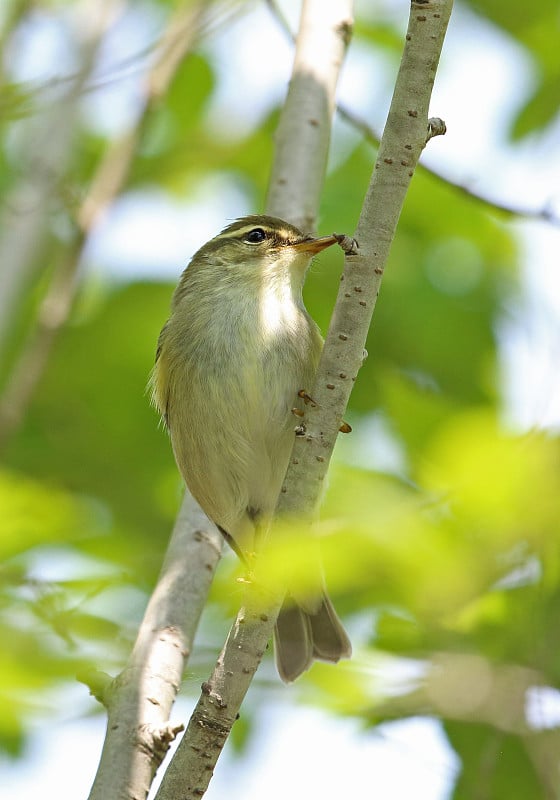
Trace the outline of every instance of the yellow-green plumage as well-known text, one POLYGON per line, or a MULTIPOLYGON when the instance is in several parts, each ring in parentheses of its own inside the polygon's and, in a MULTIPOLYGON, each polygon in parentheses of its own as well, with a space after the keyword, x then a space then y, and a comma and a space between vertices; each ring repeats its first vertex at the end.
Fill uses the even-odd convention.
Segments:
MULTIPOLYGON (((334 242, 334 237, 315 241, 284 221, 265 216, 250 216, 231 224, 195 254, 174 293, 170 318, 161 332, 152 382, 154 403, 166 420, 178 466, 191 493, 209 517, 232 538, 240 552, 252 552, 255 520, 268 518, 274 510, 293 446, 295 421, 291 408, 301 405, 297 392, 311 387, 322 347, 321 333, 303 306, 301 291, 305 273, 313 253, 334 242)), ((332 621, 332 641, 314 648, 312 622, 295 606, 279 618, 280 639, 276 648, 279 670, 284 680, 292 680, 318 656, 332 661, 349 654, 350 644, 326 596, 318 599, 314 611, 322 628, 317 637, 329 639, 329 626, 332 621)))

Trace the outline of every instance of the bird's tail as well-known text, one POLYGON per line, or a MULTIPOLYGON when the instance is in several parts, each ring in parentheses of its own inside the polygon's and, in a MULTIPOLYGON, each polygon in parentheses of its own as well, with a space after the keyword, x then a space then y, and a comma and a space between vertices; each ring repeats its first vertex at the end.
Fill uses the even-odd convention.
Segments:
POLYGON ((327 594, 323 593, 321 600, 316 609, 304 609, 288 597, 279 615, 274 632, 275 655, 278 672, 284 682, 293 682, 302 673, 309 668, 315 659, 334 662, 351 657, 351 644, 347 634, 327 594))

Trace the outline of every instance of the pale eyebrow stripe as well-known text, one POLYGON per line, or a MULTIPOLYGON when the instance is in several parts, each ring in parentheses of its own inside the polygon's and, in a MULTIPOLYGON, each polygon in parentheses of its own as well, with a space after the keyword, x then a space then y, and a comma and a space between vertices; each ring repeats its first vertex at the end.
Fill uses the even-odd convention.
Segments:
POLYGON ((267 233, 272 233, 272 231, 269 227, 261 225, 254 225, 246 225, 219 234, 214 239, 221 239, 236 238, 253 230, 257 228, 261 229, 267 233))
POLYGON ((245 225, 236 229, 221 233, 214 238, 215 241, 239 238, 253 230, 257 229, 261 229, 266 233, 276 237, 290 241, 294 240, 295 236, 285 229, 273 229, 265 225, 251 224, 253 225, 245 225))

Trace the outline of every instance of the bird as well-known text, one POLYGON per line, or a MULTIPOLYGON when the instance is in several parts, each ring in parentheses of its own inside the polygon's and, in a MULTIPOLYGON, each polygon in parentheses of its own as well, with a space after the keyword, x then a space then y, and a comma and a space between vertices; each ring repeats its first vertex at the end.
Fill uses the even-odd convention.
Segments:
MULTIPOLYGON (((338 241, 335 235, 315 238, 282 219, 267 215, 251 215, 236 219, 195 253, 180 279, 172 298, 170 316, 160 332, 151 380, 152 398, 168 429, 177 465, 191 494, 240 558, 247 562, 256 548, 259 529, 270 522, 279 496, 294 441, 294 407, 301 409, 306 389, 312 386, 323 344, 321 333, 303 304, 302 287, 312 257, 338 241)), ((275 657, 279 675, 286 684, 294 681, 317 659, 334 662, 351 656, 351 643, 323 585, 313 598, 296 598, 288 592, 274 628, 275 657)))

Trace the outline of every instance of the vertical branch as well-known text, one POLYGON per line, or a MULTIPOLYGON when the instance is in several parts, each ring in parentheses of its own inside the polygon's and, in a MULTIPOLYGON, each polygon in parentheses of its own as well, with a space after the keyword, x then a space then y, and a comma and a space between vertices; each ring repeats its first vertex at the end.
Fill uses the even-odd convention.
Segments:
POLYGON ((335 306, 312 393, 315 403, 307 406, 304 420, 305 435, 296 439, 290 466, 277 509, 278 513, 302 514, 315 507, 320 495, 340 425, 362 360, 366 341, 390 248, 407 191, 419 158, 429 137, 446 131, 440 119, 429 123, 428 109, 437 67, 452 6, 452 0, 412 1, 404 50, 389 112, 372 177, 366 195, 355 234, 359 248, 349 248, 335 306))
POLYGON ((297 38, 292 77, 275 138, 275 152, 266 205, 267 213, 288 220, 306 232, 314 232, 327 162, 337 82, 345 52, 350 40, 352 25, 352 0, 341 0, 325 3, 321 0, 308 0, 302 4, 299 33, 297 38))
MULTIPOLYGON (((309 231, 314 227, 326 165, 337 79, 352 28, 351 3, 347 0, 333 0, 326 4, 317 0, 304 0, 290 88, 277 134, 277 156, 274 163, 266 213, 284 216, 309 231)), ((282 599, 279 595, 264 592, 256 581, 248 593, 247 604, 240 612, 229 634, 210 679, 205 684, 184 736, 165 774, 156 800, 199 799, 207 789, 216 764, 270 638, 282 599)))
POLYGON ((100 686, 99 673, 80 676, 80 680, 89 685, 91 691, 108 709, 107 732, 96 777, 88 800, 104 800, 117 797, 137 800, 146 797, 156 771, 164 757, 170 743, 182 726, 172 727, 169 723, 169 714, 180 685, 185 664, 191 652, 193 640, 213 575, 221 554, 222 537, 207 519, 193 499, 187 494, 176 522, 157 586, 150 600, 131 655, 125 669, 113 682, 108 678, 100 686))

